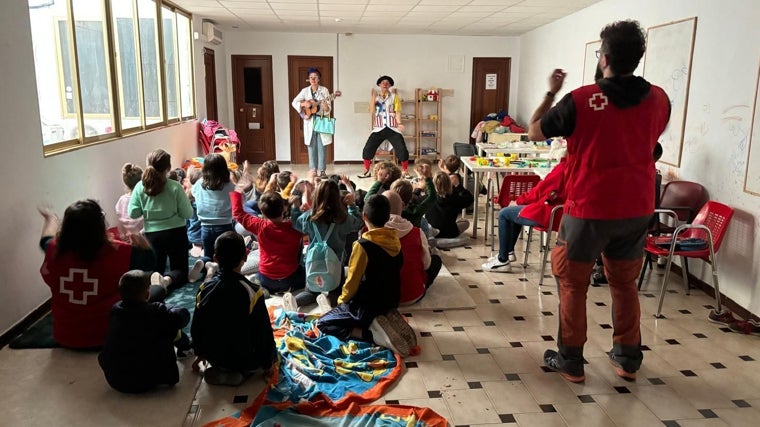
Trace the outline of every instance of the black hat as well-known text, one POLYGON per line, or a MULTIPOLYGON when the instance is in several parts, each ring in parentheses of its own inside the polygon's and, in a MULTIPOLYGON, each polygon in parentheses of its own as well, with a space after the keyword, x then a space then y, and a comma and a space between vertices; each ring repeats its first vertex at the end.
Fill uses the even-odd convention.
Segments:
POLYGON ((394 86, 394 80, 390 76, 385 75, 381 76, 380 76, 375 84, 379 86, 383 80, 388 80, 390 84, 390 86, 394 86))

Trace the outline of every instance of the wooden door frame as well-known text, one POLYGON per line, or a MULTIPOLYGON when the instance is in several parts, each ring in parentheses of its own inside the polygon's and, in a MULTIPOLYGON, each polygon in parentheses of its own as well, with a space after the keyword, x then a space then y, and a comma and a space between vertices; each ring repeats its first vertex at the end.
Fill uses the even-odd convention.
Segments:
MULTIPOLYGON (((473 129, 482 120, 483 116, 478 116, 476 107, 480 104, 475 100, 479 99, 479 93, 477 93, 476 88, 480 83, 476 80, 480 77, 476 75, 476 66, 478 61, 486 62, 490 61, 494 62, 504 60, 506 63, 506 80, 502 86, 500 81, 497 87, 497 91, 504 89, 506 92, 504 98, 505 101, 504 108, 509 114, 509 104, 511 77, 511 57, 473 57, 472 78, 472 87, 470 116, 470 125, 469 129, 473 129)), ((498 111, 493 111, 494 113, 498 113, 498 111)))
MULTIPOLYGON (((331 56, 326 56, 288 55, 288 77, 289 105, 290 151, 291 164, 297 164, 300 162, 298 154, 300 149, 304 144, 303 138, 295 136, 299 134, 299 130, 303 125, 303 121, 290 104, 295 97, 302 89, 308 85, 305 80, 301 80, 296 76, 292 75, 292 71, 296 67, 295 63, 303 61, 310 62, 314 62, 314 60, 327 61, 328 65, 324 69, 320 69, 321 76, 320 85, 327 87, 331 93, 335 91, 333 75, 333 66, 334 58, 331 56)), ((326 163, 330 164, 334 162, 334 142, 326 147, 326 163)))
POLYGON ((209 75, 206 73, 204 77, 204 81, 206 92, 206 119, 218 121, 218 105, 215 63, 215 51, 207 47, 203 47, 204 71, 208 73, 209 69, 206 66, 206 60, 209 56, 211 60, 212 81, 212 91, 209 87, 209 75), (209 99, 209 93, 213 93, 213 101, 209 99))
MULTIPOLYGON (((232 86, 233 94, 233 116, 236 128, 242 129, 238 132, 238 136, 245 135, 246 123, 238 123, 237 116, 239 112, 238 107, 243 88, 242 75, 236 75, 234 71, 238 68, 237 63, 251 60, 264 61, 266 65, 262 67, 262 108, 263 116, 267 118, 271 118, 271 125, 267 122, 262 122, 262 129, 265 133, 271 144, 271 154, 264 157, 270 157, 260 162, 254 162, 259 163, 268 160, 276 160, 277 156, 275 134, 275 120, 273 96, 273 71, 272 67, 273 63, 272 55, 231 55, 232 86)), ((242 138, 240 143, 245 144, 242 138)), ((265 152, 268 153, 266 149, 270 147, 265 147, 265 152)), ((241 155, 246 151, 241 150, 241 155)))

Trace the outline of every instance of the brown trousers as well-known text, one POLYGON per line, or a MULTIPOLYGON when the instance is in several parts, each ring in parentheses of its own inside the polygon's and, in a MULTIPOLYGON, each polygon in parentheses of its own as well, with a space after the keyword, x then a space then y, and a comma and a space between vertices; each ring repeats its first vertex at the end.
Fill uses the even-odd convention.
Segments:
POLYGON ((595 259, 601 254, 612 298, 613 350, 621 364, 628 365, 628 360, 633 364, 627 368, 635 370, 640 366, 641 359, 640 344, 640 309, 636 280, 642 266, 643 248, 650 216, 621 220, 585 220, 566 215, 562 219, 557 244, 552 251, 552 270, 559 283, 560 311, 560 321, 558 337, 559 350, 567 360, 582 361, 582 350, 587 338, 586 298, 595 259))

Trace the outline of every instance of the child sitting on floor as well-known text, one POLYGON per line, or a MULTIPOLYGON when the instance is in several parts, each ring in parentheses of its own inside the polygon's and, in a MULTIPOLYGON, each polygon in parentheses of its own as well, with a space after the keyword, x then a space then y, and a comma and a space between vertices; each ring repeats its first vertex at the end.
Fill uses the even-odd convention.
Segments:
POLYGON ((143 217, 133 219, 129 215, 128 210, 129 202, 131 197, 132 191, 137 183, 141 181, 143 170, 138 166, 131 163, 125 163, 122 168, 122 179, 127 191, 119 198, 115 207, 116 213, 118 220, 118 228, 121 241, 128 241, 128 234, 134 234, 141 233, 143 229, 143 217))
POLYGON ((368 229, 354 245, 349 263, 348 274, 337 306, 322 316, 317 323, 318 328, 325 334, 334 336, 344 341, 351 339, 358 339, 375 343, 391 349, 405 357, 416 343, 414 332, 403 319, 396 309, 399 304, 401 289, 401 270, 403 258, 397 232, 392 229, 384 227, 390 216, 390 203, 384 195, 374 195, 365 201, 363 219, 368 229))
MULTIPOLYGON (((264 289, 269 293, 283 293, 295 290, 302 290, 305 286, 305 272, 303 267, 300 263, 302 248, 302 234, 293 228, 290 220, 284 218, 289 214, 285 202, 279 193, 268 191, 261 195, 258 205, 264 217, 262 218, 246 213, 242 208, 242 194, 248 182, 245 172, 236 185, 235 190, 229 194, 234 219, 257 237, 260 253, 259 270, 257 274, 257 278, 264 289)), ((295 302, 299 302, 298 295, 295 302)))
POLYGON ((422 299, 438 274, 442 265, 442 261, 440 255, 431 255, 427 238, 420 228, 413 226, 411 222, 401 216, 403 204, 400 195, 389 189, 382 194, 388 198, 390 205, 390 218, 384 227, 395 229, 399 238, 403 255, 403 261, 401 273, 401 290, 400 305, 411 305, 422 299))
POLYGON ((384 191, 390 189, 391 184, 402 177, 402 171, 394 162, 379 162, 374 168, 374 175, 375 181, 367 192, 364 199, 365 202, 373 195, 382 193, 384 191))
POLYGON ((123 274, 119 282, 119 292, 122 299, 111 308, 108 330, 104 347, 98 357, 98 361, 110 386, 123 393, 142 393, 160 385, 174 386, 180 380, 173 346, 177 345, 177 355, 181 356, 191 348, 189 337, 180 330, 190 321, 190 312, 184 308, 175 308, 158 302, 148 303, 150 276, 141 270, 131 270, 123 274))
MULTIPOLYGON (((320 236, 335 253, 342 264, 346 254, 345 248, 347 237, 352 233, 359 231, 364 224, 354 203, 354 196, 351 192, 341 199, 339 185, 332 180, 328 179, 317 184, 316 191, 311 199, 312 208, 304 212, 299 208, 300 202, 297 198, 291 198, 292 203, 291 216, 293 227, 300 232, 309 236, 309 243, 316 241, 316 233, 320 236)), ((312 293, 323 311, 329 310, 331 305, 336 303, 342 287, 338 287, 330 292, 329 302, 323 294, 312 293)), ((283 302, 286 309, 293 310, 292 303, 284 298, 283 302)), ((345 185, 349 179, 345 175, 341 178, 345 185)))
POLYGON ((256 372, 269 370, 276 358, 276 350, 273 333, 261 288, 248 280, 239 273, 247 255, 243 237, 229 230, 218 237, 215 243, 215 259, 219 266, 219 272, 202 284, 198 292, 191 330, 197 357, 192 369, 198 371, 202 362, 209 362, 204 372, 204 379, 208 384, 236 386, 240 384, 256 372))
MULTIPOLYGON (((449 175, 444 172, 438 172, 433 180, 437 194, 437 202, 426 212, 426 217, 431 226, 440 230, 437 238, 439 247, 443 247, 441 244, 444 239, 460 239, 460 237, 469 226, 469 221, 465 219, 457 219, 463 209, 473 203, 474 199, 473 195, 458 183, 457 175, 449 175)), ((466 240, 462 238, 460 244, 464 244, 466 240)))
POLYGON ((182 184, 186 194, 190 200, 193 211, 193 216, 188 219, 186 227, 188 239, 192 247, 189 253, 192 256, 197 258, 203 256, 203 245, 201 233, 201 222, 197 214, 197 208, 195 200, 192 194, 192 186, 201 178, 202 174, 201 169, 192 166, 188 168, 187 175, 182 184))

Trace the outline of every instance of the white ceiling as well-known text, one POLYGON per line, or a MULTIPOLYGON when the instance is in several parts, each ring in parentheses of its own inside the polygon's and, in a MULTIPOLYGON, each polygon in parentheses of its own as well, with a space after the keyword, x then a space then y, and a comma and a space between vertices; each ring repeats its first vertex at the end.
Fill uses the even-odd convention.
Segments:
POLYGON ((472 36, 517 36, 580 10, 602 0, 171 0, 175 4, 199 17, 212 20, 227 31, 246 31, 381 34, 426 34, 472 36))

